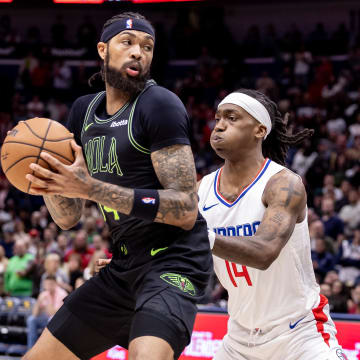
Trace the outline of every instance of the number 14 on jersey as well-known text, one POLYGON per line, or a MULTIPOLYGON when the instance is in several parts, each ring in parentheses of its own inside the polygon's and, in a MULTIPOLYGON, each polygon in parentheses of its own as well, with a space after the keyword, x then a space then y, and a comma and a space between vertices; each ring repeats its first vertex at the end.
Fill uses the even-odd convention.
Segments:
POLYGON ((244 277, 248 285, 248 286, 252 286, 252 283, 246 266, 236 264, 225 260, 226 268, 231 281, 235 288, 236 287, 238 286, 236 282, 234 277, 239 278, 244 277), (242 271, 238 271, 238 267, 242 267, 242 271))

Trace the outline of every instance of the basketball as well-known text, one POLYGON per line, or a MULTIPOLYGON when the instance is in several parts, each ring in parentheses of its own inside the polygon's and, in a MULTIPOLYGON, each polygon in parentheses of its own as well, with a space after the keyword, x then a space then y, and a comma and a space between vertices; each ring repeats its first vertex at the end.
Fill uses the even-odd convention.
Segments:
POLYGON ((45 151, 63 163, 69 165, 73 163, 74 157, 70 142, 73 137, 71 133, 62 125, 58 122, 45 118, 33 118, 25 121, 21 121, 9 132, 4 141, 1 151, 1 165, 4 173, 11 184, 23 192, 28 193, 31 187, 31 182, 25 178, 26 174, 35 173, 28 167, 32 163, 36 163, 45 168, 50 169, 50 165, 40 157, 40 152, 45 151))

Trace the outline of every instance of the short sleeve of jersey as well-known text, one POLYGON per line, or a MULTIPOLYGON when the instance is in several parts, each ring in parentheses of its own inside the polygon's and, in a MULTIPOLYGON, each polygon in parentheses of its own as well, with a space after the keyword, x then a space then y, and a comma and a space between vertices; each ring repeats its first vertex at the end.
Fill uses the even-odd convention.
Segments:
POLYGON ((74 102, 72 106, 68 117, 66 126, 70 132, 74 133, 74 138, 77 144, 81 146, 81 132, 87 108, 89 104, 95 95, 87 95, 77 98, 74 102))
POLYGON ((182 102, 175 94, 164 88, 159 86, 151 86, 141 97, 138 104, 139 108, 143 135, 146 140, 146 147, 152 152, 171 145, 180 144, 190 145, 189 134, 189 130, 190 124, 188 115, 182 102))

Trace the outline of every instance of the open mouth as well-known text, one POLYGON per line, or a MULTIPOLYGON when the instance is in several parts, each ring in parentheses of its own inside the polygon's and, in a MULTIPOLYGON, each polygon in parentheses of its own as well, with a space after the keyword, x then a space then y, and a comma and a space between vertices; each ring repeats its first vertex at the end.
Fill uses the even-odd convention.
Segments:
POLYGON ((126 68, 126 73, 130 76, 134 77, 139 75, 140 73, 140 66, 136 65, 137 64, 133 64, 127 67, 126 68))

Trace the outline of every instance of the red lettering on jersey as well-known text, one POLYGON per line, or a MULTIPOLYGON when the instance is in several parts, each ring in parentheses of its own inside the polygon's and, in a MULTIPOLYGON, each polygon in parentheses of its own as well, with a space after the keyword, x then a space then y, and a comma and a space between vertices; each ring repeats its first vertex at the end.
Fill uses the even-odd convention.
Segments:
POLYGON ((236 286, 237 288, 237 285, 231 272, 230 266, 228 261, 226 259, 225 262, 226 266, 230 279, 232 282, 235 288, 236 286))
MULTIPOLYGON (((232 267, 235 277, 245 277, 248 286, 252 286, 252 283, 246 266, 241 265, 239 266, 242 266, 242 270, 240 273, 237 269, 237 264, 235 263, 231 263, 232 267)), ((237 287, 237 285, 234 278, 232 273, 231 270, 229 262, 226 260, 225 259, 226 266, 230 279, 234 286, 235 287, 237 287)))

